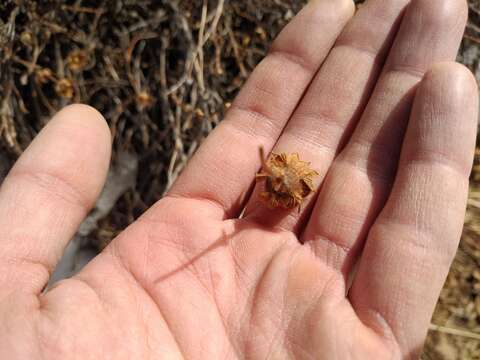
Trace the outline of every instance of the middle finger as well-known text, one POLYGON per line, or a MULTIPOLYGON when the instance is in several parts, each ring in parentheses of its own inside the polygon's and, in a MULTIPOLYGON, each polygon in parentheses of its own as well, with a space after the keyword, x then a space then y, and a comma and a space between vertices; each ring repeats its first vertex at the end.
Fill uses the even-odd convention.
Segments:
MULTIPOLYGON (((409 0, 370 0, 365 3, 346 27, 308 90, 277 143, 273 152, 299 153, 302 160, 311 162, 319 175, 314 179, 316 188, 320 185, 335 156, 341 148, 344 141, 349 136, 358 120, 370 96, 397 31, 401 16, 409 0)), ((263 224, 297 232, 301 229, 314 201, 314 197, 310 198, 307 204, 302 205, 301 211, 279 210, 272 211, 260 203, 259 194, 262 190, 263 185, 257 185, 251 198, 246 207, 245 217, 263 224)))

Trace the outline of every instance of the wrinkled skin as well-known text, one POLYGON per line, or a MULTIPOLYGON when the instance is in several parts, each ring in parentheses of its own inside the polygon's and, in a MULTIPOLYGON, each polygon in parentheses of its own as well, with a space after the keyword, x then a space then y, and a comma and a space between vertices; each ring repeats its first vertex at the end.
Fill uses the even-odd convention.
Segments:
POLYGON ((100 114, 85 105, 70 106, 58 113, 38 136, 5 179, 0 192, 0 359, 286 359, 385 359, 418 358, 434 307, 461 234, 476 129, 477 89, 473 77, 465 68, 453 62, 466 20, 466 3, 462 0, 445 0, 434 4, 429 0, 370 0, 355 13, 350 0, 314 0, 296 17, 276 40, 269 55, 255 70, 221 125, 207 139, 168 194, 112 242, 109 247, 77 275, 42 291, 66 244, 94 203, 103 185, 110 158, 110 133, 100 114), (316 191, 299 210, 270 210, 259 202, 260 187, 251 190, 261 166, 258 148, 276 152, 297 153, 320 174, 314 179, 316 191))

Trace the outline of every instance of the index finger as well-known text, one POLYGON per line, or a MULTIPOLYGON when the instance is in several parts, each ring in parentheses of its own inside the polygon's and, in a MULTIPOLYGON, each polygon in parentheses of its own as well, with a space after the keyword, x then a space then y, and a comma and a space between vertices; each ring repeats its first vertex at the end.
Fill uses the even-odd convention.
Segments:
POLYGON ((226 118, 208 138, 174 185, 168 196, 200 199, 213 203, 212 214, 222 218, 233 217, 239 215, 248 192, 261 165, 258 149, 263 146, 268 154, 271 150, 321 64, 326 57, 338 36, 354 11, 354 3, 350 0, 313 0, 305 7, 283 31, 273 45, 269 54, 256 68, 229 111, 226 118))

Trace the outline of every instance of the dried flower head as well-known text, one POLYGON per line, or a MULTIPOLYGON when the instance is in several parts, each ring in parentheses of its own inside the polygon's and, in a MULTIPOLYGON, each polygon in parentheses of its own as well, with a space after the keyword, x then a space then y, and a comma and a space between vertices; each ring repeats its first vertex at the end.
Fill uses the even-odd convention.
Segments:
POLYGON ((55 87, 57 94, 65 98, 70 99, 73 97, 74 91, 73 84, 71 80, 66 78, 61 78, 63 79, 58 80, 55 87))
POLYGON ((87 65, 89 61, 88 55, 86 51, 84 50, 74 50, 68 55, 67 60, 68 67, 73 71, 78 72, 83 70, 87 65))
POLYGON ((144 90, 143 90, 139 92, 136 97, 138 105, 142 111, 143 109, 150 108, 154 103, 154 98, 150 95, 148 91, 144 90))
POLYGON ((51 69, 47 68, 41 68, 35 71, 36 80, 41 84, 44 84, 53 79, 54 79, 53 73, 52 73, 51 69))
POLYGON ((20 41, 24 44, 28 46, 32 46, 33 44, 33 37, 32 33, 26 30, 20 34, 20 41))
POLYGON ((263 163, 263 171, 257 175, 257 181, 265 180, 265 189, 260 195, 265 204, 272 209, 278 208, 291 209, 301 205, 305 198, 311 194, 314 190, 313 177, 319 174, 310 168, 310 163, 301 161, 297 153, 289 154, 284 153, 278 154, 272 153, 265 163, 264 159, 263 148, 260 151, 263 163))

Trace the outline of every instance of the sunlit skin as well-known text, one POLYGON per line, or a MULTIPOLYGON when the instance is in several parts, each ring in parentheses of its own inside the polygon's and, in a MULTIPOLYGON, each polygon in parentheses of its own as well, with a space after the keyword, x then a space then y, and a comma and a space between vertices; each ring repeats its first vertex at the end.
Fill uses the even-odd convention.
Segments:
POLYGON ((85 105, 74 105, 61 110, 39 134, 5 179, 0 190, 0 359, 403 359, 419 357, 434 306, 460 239, 477 126, 477 85, 469 70, 454 62, 467 17, 467 3, 461 0, 369 0, 356 12, 350 0, 312 0, 275 40, 267 57, 258 65, 224 119, 203 144, 167 195, 120 235, 79 274, 42 291, 64 249, 93 205, 103 186, 111 154, 110 130, 100 113, 85 105), (299 210, 268 209, 259 198, 265 184, 255 183, 263 164, 256 150, 262 146, 267 154, 297 154, 319 174, 311 179, 314 192, 307 197, 299 210))

